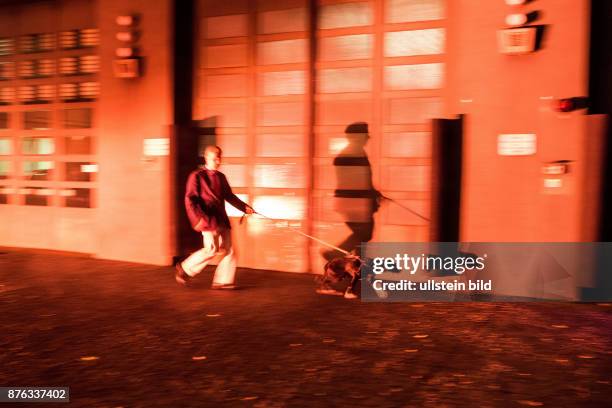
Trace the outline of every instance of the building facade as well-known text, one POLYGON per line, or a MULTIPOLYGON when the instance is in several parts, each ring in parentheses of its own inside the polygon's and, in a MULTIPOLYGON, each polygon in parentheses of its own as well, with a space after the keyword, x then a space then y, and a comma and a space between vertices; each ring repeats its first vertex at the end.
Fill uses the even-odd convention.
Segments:
POLYGON ((561 113, 553 108, 557 99, 589 95, 590 1, 540 0, 513 7, 504 1, 452 0, 238 0, 234 1, 52 0, 27 2, 5 2, 0 8, 0 245, 81 252, 102 258, 166 265, 195 245, 182 209, 182 184, 188 172, 196 167, 201 146, 212 143, 223 147, 225 172, 236 193, 269 218, 254 217, 239 224, 240 214, 232 212, 240 266, 297 272, 321 270, 325 247, 291 230, 295 228, 336 245, 354 241, 430 241, 440 180, 433 180, 432 169, 444 158, 434 150, 432 119, 463 116, 458 241, 590 241, 599 239, 605 119, 582 110, 561 113), (506 55, 500 51, 499 35, 508 14, 536 11, 539 37, 537 50, 521 55, 506 55), (115 34, 126 30, 117 24, 118 16, 135 16, 128 30, 136 34, 132 47, 141 66, 137 78, 117 78, 117 49, 125 47, 115 34), (388 198, 373 206, 371 197, 378 193, 388 198), (563 173, 552 172, 560 162, 563 173))

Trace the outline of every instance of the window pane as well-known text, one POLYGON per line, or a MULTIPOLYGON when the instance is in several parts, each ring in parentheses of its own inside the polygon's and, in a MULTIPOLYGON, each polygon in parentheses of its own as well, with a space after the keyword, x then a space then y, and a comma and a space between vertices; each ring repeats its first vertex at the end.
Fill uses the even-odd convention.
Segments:
POLYGON ((38 130, 49 129, 51 126, 51 111, 25 111, 24 114, 24 129, 33 130, 38 130))
POLYGON ((9 113, 7 112, 0 112, 0 129, 8 129, 9 121, 9 113))
POLYGON ((255 166, 255 172, 254 183, 255 187, 282 188, 301 188, 305 187, 305 179, 303 170, 299 166, 292 164, 283 164, 279 165, 273 164, 259 164, 255 166))
POLYGON ((95 73, 99 71, 99 57, 95 55, 90 55, 88 56, 81 56, 79 59, 79 73, 95 73))
POLYGON ((50 180, 54 166, 53 161, 23 161, 23 173, 25 178, 31 180, 50 180))
POLYGON ((22 153, 29 155, 48 155, 54 153, 54 140, 51 138, 38 138, 28 137, 22 139, 22 153))
POLYGON ((443 73, 443 63, 433 63, 431 64, 423 64, 407 65, 389 66, 385 67, 385 84, 387 89, 395 90, 406 89, 433 89, 442 87, 443 73))
POLYGON ((22 193, 24 194, 25 198, 25 204, 27 205, 48 206, 48 197, 53 194, 53 191, 46 188, 34 187, 30 187, 22 189, 22 193))
POLYGON ((52 76, 55 72, 55 60, 51 59, 42 59, 37 61, 36 68, 36 77, 47 77, 52 76))
POLYGON ((60 61, 59 72, 63 75, 74 75, 78 73, 78 61, 76 57, 68 57, 66 58, 61 58, 60 61))
POLYGON ((85 82, 79 84, 79 95, 81 100, 92 100, 97 98, 99 94, 99 82, 85 82))
POLYGON ((75 30, 72 31, 64 31, 60 33, 60 47, 64 49, 78 48, 78 32, 75 30))
POLYGON ((92 208, 90 189, 76 188, 77 189, 64 190, 61 194, 65 196, 65 207, 86 208, 92 208))
POLYGON ((79 42, 81 47, 93 47, 99 45, 99 29, 92 28, 88 29, 81 29, 79 33, 79 42))
POLYGON ((12 167, 12 161, 3 160, 1 161, 0 162, 0 179, 5 179, 9 177, 11 173, 12 167))
POLYGON ((445 30, 441 28, 429 29, 405 31, 393 32, 389 32, 385 34, 385 56, 390 57, 402 56, 425 55, 439 54, 443 53, 445 34, 445 30))
POLYGON ((65 181, 93 181, 93 177, 97 170, 97 165, 93 163, 81 162, 66 162, 65 165, 65 181))
POLYGON ((361 26, 371 25, 373 22, 373 15, 371 5, 369 2, 357 2, 355 3, 348 3, 325 5, 321 7, 320 18, 320 28, 324 29, 328 29, 344 27, 361 26))
POLYGON ((35 76, 35 72, 34 61, 21 61, 19 64, 19 76, 22 78, 32 78, 35 76))
POLYGON ((64 110, 64 127, 69 129, 72 128, 91 128, 92 124, 92 110, 88 108, 84 108, 80 109, 68 109, 64 110))
POLYGON ((2 56, 14 54, 15 50, 14 49, 14 40, 11 38, 0 38, 0 56, 2 56))
POLYGON ((351 35, 332 37, 325 37, 320 39, 319 57, 323 61, 350 60, 353 59, 367 59, 372 57, 372 52, 373 38, 372 34, 361 34, 357 35, 351 35))
POLYGON ((42 34, 33 34, 21 36, 19 39, 20 49, 21 53, 27 53, 49 51, 53 50, 55 47, 55 33, 44 33, 42 34))
POLYGON ((444 0, 386 0, 385 17, 386 22, 393 23, 435 20, 444 18, 444 0))
POLYGON ((15 89, 11 87, 3 87, 5 88, 0 88, 0 105, 8 105, 14 102, 15 96, 15 89))
POLYGON ((7 155, 12 154, 12 140, 9 138, 0 138, 0 155, 7 155))
POLYGON ((14 78, 15 74, 15 63, 13 62, 0 62, 0 80, 10 80, 14 78))
POLYGON ((65 154, 92 154, 92 141, 91 137, 87 136, 69 136, 64 138, 65 148, 65 154))

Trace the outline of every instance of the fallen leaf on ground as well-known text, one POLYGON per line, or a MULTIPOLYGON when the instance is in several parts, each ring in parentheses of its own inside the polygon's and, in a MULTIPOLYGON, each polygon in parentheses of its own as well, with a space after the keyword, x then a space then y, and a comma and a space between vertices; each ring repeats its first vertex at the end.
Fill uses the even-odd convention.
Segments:
POLYGON ((81 361, 90 361, 97 360, 100 358, 96 356, 85 356, 80 358, 81 361))
POLYGON ((552 325, 553 328, 565 329, 569 327, 566 325, 552 325))
POLYGON ((525 400, 519 400, 518 403, 522 405, 533 406, 543 406, 544 404, 542 402, 525 400))
POLYGON ((208 358, 205 356, 194 356, 193 355, 192 360, 196 361, 205 360, 208 358))
POLYGON ((219 317, 222 315, 220 314, 206 314, 206 317, 219 317))
POLYGON ((413 353, 418 352, 418 349, 406 349, 402 351, 405 351, 403 352, 409 353, 413 353))
POLYGON ((426 338, 430 335, 424 334, 416 334, 418 335, 414 335, 413 337, 419 339, 426 338))

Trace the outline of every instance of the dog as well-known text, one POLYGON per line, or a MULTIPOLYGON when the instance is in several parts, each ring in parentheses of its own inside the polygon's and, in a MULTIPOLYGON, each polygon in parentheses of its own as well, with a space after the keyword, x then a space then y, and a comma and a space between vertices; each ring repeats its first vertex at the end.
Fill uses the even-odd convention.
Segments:
POLYGON ((354 253, 350 253, 345 256, 332 259, 325 264, 323 275, 319 276, 315 279, 318 285, 316 292, 320 294, 333 295, 342 296, 347 299, 354 299, 359 297, 360 289, 362 260, 354 253))

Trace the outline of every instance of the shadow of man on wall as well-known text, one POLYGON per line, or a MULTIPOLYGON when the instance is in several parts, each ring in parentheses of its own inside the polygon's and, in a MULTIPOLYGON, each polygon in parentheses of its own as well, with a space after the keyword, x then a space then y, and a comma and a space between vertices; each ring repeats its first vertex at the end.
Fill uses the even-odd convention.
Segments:
MULTIPOLYGON (((342 220, 350 230, 350 234, 340 243, 335 246, 347 251, 353 251, 360 256, 360 243, 372 240, 375 223, 374 216, 380 205, 380 192, 375 189, 372 182, 372 169, 365 148, 370 136, 367 122, 356 122, 347 126, 345 133, 347 144, 334 159, 333 163, 337 184, 334 194, 334 210, 341 215, 342 220)), ((327 250, 321 254, 327 261, 344 255, 338 250, 327 250)))

